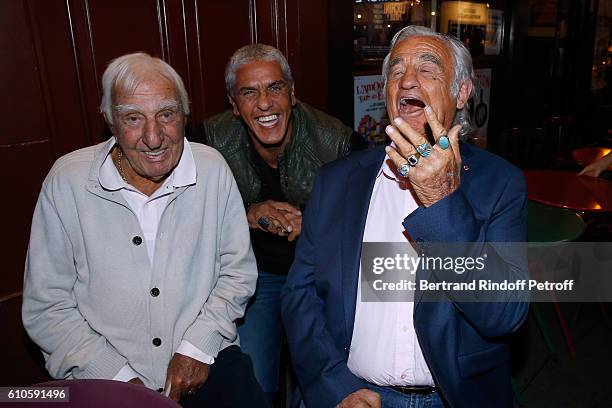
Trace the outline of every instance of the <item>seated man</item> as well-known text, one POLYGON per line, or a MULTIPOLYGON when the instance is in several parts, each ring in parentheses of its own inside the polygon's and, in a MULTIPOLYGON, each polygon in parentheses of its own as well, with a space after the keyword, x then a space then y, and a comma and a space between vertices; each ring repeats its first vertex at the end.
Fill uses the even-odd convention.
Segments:
POLYGON ((44 182, 34 213, 25 273, 22 316, 25 329, 43 351, 48 372, 55 378, 112 379, 141 384, 165 393, 186 406, 268 406, 267 398, 256 382, 249 358, 238 348, 235 320, 241 317, 256 283, 256 266, 249 239, 246 217, 235 181, 222 156, 209 147, 185 142, 184 128, 190 105, 181 77, 166 63, 141 52, 112 60, 103 76, 102 112, 114 135, 104 143, 73 152, 57 160, 44 182))
POLYGON ((256 293, 247 307, 244 322, 238 326, 241 348, 252 357, 256 377, 265 391, 273 397, 277 390, 282 331, 280 312, 280 291, 294 257, 295 241, 301 230, 301 213, 309 197, 316 170, 323 164, 348 154, 351 149, 365 144, 362 138, 338 120, 295 99, 291 70, 285 58, 278 49, 264 44, 253 44, 238 49, 227 64, 225 75, 227 94, 233 108, 204 122, 200 130, 200 140, 220 151, 233 171, 246 209, 259 274, 256 293))
MULTIPOLYGON (((297 379, 307 407, 426 407, 511 407, 509 352, 504 337, 518 329, 527 314, 524 293, 504 292, 492 302, 466 301, 443 291, 443 301, 423 301, 423 291, 416 290, 414 301, 364 301, 362 294, 369 281, 361 279, 360 255, 363 242, 396 242, 425 251, 437 246, 463 245, 472 257, 487 257, 483 268, 464 275, 471 278, 511 280, 526 278, 526 252, 483 249, 526 240, 526 187, 520 170, 488 152, 459 142, 459 134, 467 132, 465 105, 472 92, 473 69, 470 54, 458 40, 423 27, 408 26, 396 34, 383 65, 387 109, 392 125, 385 130, 395 144, 386 148, 361 152, 322 167, 315 180, 294 262, 282 293, 282 313, 297 379)), ((416 272, 417 281, 430 275, 421 267, 416 272)), ((432 275, 434 280, 446 275, 432 275)))

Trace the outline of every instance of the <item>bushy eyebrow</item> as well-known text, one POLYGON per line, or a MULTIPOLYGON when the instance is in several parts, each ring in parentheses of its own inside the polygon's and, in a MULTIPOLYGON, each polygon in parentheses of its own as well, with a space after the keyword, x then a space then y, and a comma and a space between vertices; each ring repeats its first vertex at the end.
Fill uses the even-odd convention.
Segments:
POLYGON ((168 100, 164 100, 159 103, 157 111, 167 110, 169 109, 172 110, 180 110, 181 104, 179 101, 170 99, 168 100))
POLYGON ((279 80, 272 82, 266 86, 268 87, 268 88, 279 85, 283 86, 287 85, 286 84, 284 80, 279 80))
POLYGON ((237 93, 238 93, 248 90, 256 90, 256 88, 252 86, 242 86, 244 87, 240 87, 237 91, 237 93))
MULTIPOLYGON (((273 81, 269 83, 264 85, 266 87, 264 88, 268 88, 278 85, 286 86, 287 85, 285 81, 282 79, 278 79, 280 80, 273 81)), ((259 88, 256 86, 248 85, 242 87, 238 89, 237 94, 239 94, 244 91, 251 91, 251 90, 255 91, 259 88)))
MULTIPOLYGON (((267 87, 268 87, 279 84, 285 84, 285 81, 282 79, 277 79, 279 80, 272 81, 267 83, 262 86, 267 87)), ((258 87, 259 86, 249 84, 240 88, 241 89, 257 89, 258 87)))
MULTIPOLYGON (((435 64, 436 65, 440 68, 444 67, 443 66, 441 59, 437 56, 433 54, 429 53, 423 53, 418 56, 418 61, 423 62, 430 62, 435 64)), ((390 69, 404 61, 404 59, 400 57, 397 57, 392 59, 389 63, 389 69, 390 69)))
POLYGON ((425 53, 420 55, 419 55, 418 59, 421 61, 434 63, 436 65, 440 68, 444 67, 443 66, 441 59, 437 56, 433 54, 429 53, 425 53))
POLYGON ((403 59, 399 57, 394 57, 389 63, 389 69, 394 67, 394 66, 399 64, 399 63, 403 62, 403 59))
POLYGON ((120 114, 132 112, 138 112, 139 110, 139 106, 132 104, 122 104, 118 105, 114 105, 113 108, 114 111, 120 114))

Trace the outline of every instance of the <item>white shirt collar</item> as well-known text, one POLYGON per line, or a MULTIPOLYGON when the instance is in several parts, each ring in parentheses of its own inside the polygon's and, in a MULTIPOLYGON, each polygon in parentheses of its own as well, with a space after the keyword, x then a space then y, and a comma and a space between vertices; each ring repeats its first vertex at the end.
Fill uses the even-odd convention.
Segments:
MULTIPOLYGON (((171 173, 167 181, 169 183, 176 188, 194 184, 196 183, 197 173, 195 162, 189 142, 184 137, 183 149, 181 157, 178 164, 171 173)), ((108 153, 101 166, 99 173, 99 181, 103 188, 113 191, 132 187, 123 180, 118 170, 114 164, 110 153, 116 141, 115 136, 108 140, 108 153)))
POLYGON ((178 164, 173 171, 173 186, 176 188, 194 184, 196 183, 197 173, 196 166, 190 144, 186 138, 184 138, 183 151, 178 164))

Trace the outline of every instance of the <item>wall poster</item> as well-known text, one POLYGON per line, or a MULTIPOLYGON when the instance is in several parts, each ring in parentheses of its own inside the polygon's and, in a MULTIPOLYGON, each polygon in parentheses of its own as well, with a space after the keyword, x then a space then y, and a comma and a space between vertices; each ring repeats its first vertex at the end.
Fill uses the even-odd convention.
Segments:
POLYGON ((473 129, 472 134, 468 136, 474 144, 484 148, 486 147, 487 133, 490 109, 490 98, 491 80, 492 72, 491 68, 475 69, 476 80, 474 85, 475 89, 474 95, 468 103, 468 109, 473 129))
POLYGON ((384 88, 384 83, 382 75, 354 76, 354 130, 360 134, 368 144, 369 147, 385 143, 386 137, 384 130, 389 123, 387 115, 384 88))

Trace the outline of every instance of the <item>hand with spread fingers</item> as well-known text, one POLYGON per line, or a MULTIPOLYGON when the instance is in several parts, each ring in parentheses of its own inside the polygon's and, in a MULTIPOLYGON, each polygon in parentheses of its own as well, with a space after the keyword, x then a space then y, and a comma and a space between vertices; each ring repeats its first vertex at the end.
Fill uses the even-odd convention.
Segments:
POLYGON ((258 229, 283 237, 288 237, 289 242, 295 240, 301 231, 301 211, 296 207, 286 202, 280 202, 272 200, 267 200, 263 202, 251 204, 247 211, 247 218, 250 228, 258 229))
POLYGON ((460 184, 460 177, 461 159, 459 145, 459 132, 462 126, 456 125, 447 132, 428 105, 424 110, 426 118, 436 142, 432 147, 426 137, 413 130, 408 123, 399 116, 393 120, 394 126, 387 126, 386 132, 395 144, 395 148, 390 146, 385 149, 389 157, 397 167, 399 175, 408 178, 421 204, 426 207, 433 205, 456 190, 460 184))

